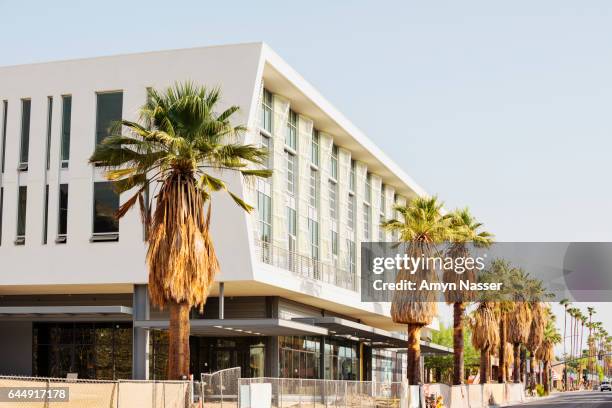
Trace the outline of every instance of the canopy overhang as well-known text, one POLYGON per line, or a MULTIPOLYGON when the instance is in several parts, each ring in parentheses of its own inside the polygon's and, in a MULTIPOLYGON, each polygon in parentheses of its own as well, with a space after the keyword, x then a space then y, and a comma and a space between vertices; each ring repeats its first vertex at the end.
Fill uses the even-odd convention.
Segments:
MULTIPOLYGON (((310 335, 323 336, 328 335, 328 330, 322 327, 315 326, 297 321, 271 318, 265 318, 261 319, 194 319, 190 320, 191 334, 197 336, 210 336, 225 337, 248 336, 310 335)), ((168 320, 143 320, 134 322, 134 327, 163 330, 167 330, 169 325, 168 320)))

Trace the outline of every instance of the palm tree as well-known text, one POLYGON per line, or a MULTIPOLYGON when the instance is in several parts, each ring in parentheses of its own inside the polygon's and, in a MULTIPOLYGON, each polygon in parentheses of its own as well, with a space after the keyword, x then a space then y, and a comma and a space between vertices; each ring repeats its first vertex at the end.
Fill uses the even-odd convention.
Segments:
POLYGON ((566 335, 567 323, 567 319, 568 309, 571 303, 566 297, 560 301, 560 305, 564 307, 564 321, 563 344, 564 365, 563 380, 563 385, 565 390, 567 390, 567 366, 566 359, 567 361, 566 343, 567 333, 566 335))
POLYGON ((554 358, 554 345, 561 341, 560 335, 557 330, 554 321, 554 315, 549 314, 551 318, 548 321, 545 329, 541 347, 537 350, 537 358, 544 362, 543 379, 545 393, 550 393, 550 381, 549 377, 550 367, 550 363, 554 358))
POLYGON ((114 182, 116 192, 123 193, 133 189, 135 193, 118 210, 117 217, 123 217, 138 201, 140 208, 148 245, 149 292, 152 303, 162 308, 168 307, 170 316, 168 356, 168 379, 181 379, 189 374, 189 314, 192 307, 197 306, 202 309, 219 268, 210 234, 211 200, 213 192, 225 190, 243 210, 250 211, 251 207, 228 189, 224 181, 216 176, 221 171, 236 172, 245 177, 269 177, 270 171, 257 168, 263 165, 267 151, 255 146, 241 143, 240 139, 245 130, 244 126, 230 124, 239 107, 233 106, 217 114, 220 92, 186 83, 176 85, 163 92, 149 89, 147 102, 140 110, 140 123, 124 120, 116 127, 114 133, 97 146, 90 163, 107 167, 106 178, 114 182), (149 187, 157 188, 153 213, 147 199, 149 187), (128 135, 120 135, 121 126, 130 131, 128 135))
MULTIPOLYGON (((588 316, 589 322, 587 323, 587 327, 589 330, 589 332, 587 340, 587 348, 590 355, 590 340, 591 338, 593 325, 592 324, 592 317, 596 312, 595 308, 593 307, 587 307, 588 316)), ((592 370, 591 372, 592 367, 590 357, 588 361, 588 365, 587 369, 589 374, 589 380, 592 374, 592 370)), ((591 387, 591 382, 589 381, 589 387, 591 387)))
MULTIPOLYGON (((454 231, 455 238, 449 247, 447 253, 449 257, 457 259, 469 257, 469 245, 480 247, 489 247, 493 241, 493 234, 481 230, 483 224, 478 222, 471 214, 468 208, 453 211, 451 215, 451 227, 454 231)), ((464 313, 468 301, 472 300, 471 291, 458 290, 445 291, 446 302, 453 305, 453 384, 458 385, 463 384, 464 376, 464 350, 463 335, 464 313)), ((474 269, 458 271, 451 269, 445 269, 443 273, 443 282, 454 283, 459 287, 458 280, 468 280, 476 283, 476 275, 474 269)))
POLYGON ((529 380, 528 382, 530 387, 535 387, 535 374, 536 352, 541 345, 544 335, 544 331, 548 317, 547 315, 548 311, 544 303, 538 301, 532 304, 532 319, 527 343, 527 347, 529 351, 530 360, 529 375, 529 380))
MULTIPOLYGON (((386 230, 399 235, 400 242, 406 243, 406 252, 408 256, 414 259, 422 257, 426 259, 434 257, 437 252, 436 244, 452 239, 451 217, 442 214, 443 204, 435 197, 428 198, 418 197, 411 200, 404 206, 397 204, 394 208, 400 219, 394 219, 383 222, 381 226, 386 230)), ((394 322, 407 325, 408 341, 408 372, 407 376, 410 384, 420 384, 422 380, 420 365, 420 329, 430 323, 437 313, 437 300, 433 291, 395 291, 392 300, 391 315, 394 322)), ((420 282, 424 280, 431 282, 436 280, 436 270, 422 263, 415 271, 399 270, 397 276, 398 281, 402 280, 420 282)))
POLYGON ((520 382, 520 359, 521 361, 520 350, 521 344, 527 343, 531 326, 532 314, 528 296, 531 283, 531 279, 528 273, 521 269, 513 269, 511 283, 507 288, 509 291, 509 297, 515 302, 512 308, 508 313, 508 340, 513 346, 514 361, 513 370, 513 381, 516 383, 520 382))
POLYGON ((490 359, 492 351, 499 346, 500 337, 499 336, 499 309, 495 303, 489 300, 481 300, 478 304, 477 308, 473 311, 470 321, 470 325, 472 334, 472 343, 475 348, 480 351, 480 383, 486 383, 490 382, 490 373, 491 361, 490 359))

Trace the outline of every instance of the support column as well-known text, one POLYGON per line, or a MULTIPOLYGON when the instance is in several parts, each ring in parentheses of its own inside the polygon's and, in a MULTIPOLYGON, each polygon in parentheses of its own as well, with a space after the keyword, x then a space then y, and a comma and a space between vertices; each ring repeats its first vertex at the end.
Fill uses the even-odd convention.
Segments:
MULTIPOLYGON (((141 328, 133 327, 132 373, 132 379, 145 380, 149 378, 149 330, 145 328, 141 328)), ((150 316, 150 308, 147 284, 141 285, 134 285, 133 301, 132 303, 133 321, 149 320, 150 316)))
POLYGON ((219 282, 219 319, 222 320, 224 319, 224 282, 219 282))
POLYGON ((325 335, 320 337, 319 358, 319 379, 325 379, 325 347, 326 339, 325 335))
POLYGON ((276 378, 280 376, 279 363, 279 343, 278 336, 271 336, 265 338, 265 363, 264 372, 266 377, 271 377, 276 378))

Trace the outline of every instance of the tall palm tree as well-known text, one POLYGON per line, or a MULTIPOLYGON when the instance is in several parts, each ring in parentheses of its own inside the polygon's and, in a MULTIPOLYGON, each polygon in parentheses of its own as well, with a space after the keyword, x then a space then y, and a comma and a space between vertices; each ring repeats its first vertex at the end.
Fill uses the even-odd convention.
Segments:
POLYGON ((496 304, 492 301, 485 299, 478 303, 478 305, 472 313, 470 324, 472 335, 472 343, 475 348, 480 351, 480 383, 486 383, 490 382, 491 354, 495 348, 499 347, 499 309, 496 304))
POLYGON ((548 321, 545 329, 541 347, 537 350, 537 358, 544 362, 543 379, 545 393, 550 393, 550 363, 554 358, 554 346, 562 340, 556 328, 554 321, 554 315, 550 314, 550 318, 548 321))
POLYGON ((140 123, 122 120, 114 133, 97 146, 90 163, 107 167, 106 177, 114 182, 115 189, 120 193, 136 191, 118 210, 117 217, 122 217, 138 202, 140 207, 148 244, 147 261, 149 272, 149 293, 153 304, 169 310, 168 379, 180 379, 189 374, 189 314, 192 307, 203 308, 219 267, 210 233, 211 206, 212 192, 224 190, 244 210, 249 211, 253 208, 228 189, 226 183, 217 176, 222 171, 236 172, 245 177, 268 177, 271 171, 261 169, 267 152, 257 146, 240 143, 246 127, 230 123, 238 110, 236 105, 217 113, 221 93, 218 89, 211 90, 186 83, 176 85, 162 92, 148 90, 148 100, 140 110, 140 123), (151 215, 151 203, 145 202, 150 187, 155 190, 155 206, 151 215), (128 131, 127 135, 120 134, 121 126, 128 131))
MULTIPOLYGON (((596 312, 595 308, 593 307, 587 307, 588 319, 587 328, 589 329, 587 341, 587 346, 588 352, 590 355, 590 342, 592 331, 592 317, 596 312)), ((587 361, 588 365, 587 370, 589 374, 589 389, 591 386, 590 378, 593 372, 591 371, 592 367, 590 357, 587 361)))
MULTIPOLYGON (((400 219, 385 220, 381 225, 384 229, 398 235, 400 242, 406 243, 406 254, 414 259, 422 257, 426 259, 436 256, 438 250, 435 245, 452 239, 451 217, 442 214, 443 204, 435 197, 428 198, 418 197, 411 200, 404 206, 397 204, 394 208, 400 219)), ((407 376, 410 384, 420 384, 422 380, 420 365, 420 329, 430 323, 437 313, 437 300, 432 290, 425 293, 418 291, 395 291, 392 299, 391 314, 393 322, 407 324, 408 342, 408 372, 407 376)), ((437 271, 422 264, 415 271, 399 270, 396 279, 401 280, 420 282, 424 280, 431 282, 437 280, 437 271)))
MULTIPOLYGON (((489 247, 493 241, 493 234, 482 230, 483 224, 478 222, 471 214, 468 208, 453 211, 451 215, 451 226, 455 236, 447 251, 448 256, 455 259, 466 258, 470 255, 469 245, 480 247, 489 247)), ((445 291, 446 302, 453 305, 453 384, 458 385, 463 384, 464 376, 464 340, 463 329, 465 309, 468 301, 473 300, 472 292, 458 289, 445 291)), ((468 280, 476 283, 476 274, 474 269, 470 269, 459 271, 452 269, 444 269, 442 281, 449 283, 454 283, 459 288, 459 280, 468 280)))
POLYGON ((507 312, 507 330, 508 340, 513 346, 513 358, 514 362, 513 369, 513 381, 517 383, 520 382, 520 363, 521 359, 520 352, 521 344, 525 344, 528 340, 532 317, 531 309, 528 297, 531 283, 531 278, 524 270, 515 268, 511 273, 512 278, 509 286, 507 287, 509 299, 513 302, 513 307, 507 312))
POLYGON ((528 383, 531 388, 535 387, 535 374, 536 352, 541 345, 544 335, 544 331, 548 317, 547 315, 548 311, 543 302, 538 301, 533 303, 531 308, 532 310, 532 319, 527 344, 526 344, 529 351, 530 360, 529 369, 529 378, 528 383))
POLYGON ((571 302, 566 297, 560 301, 560 305, 564 307, 564 321, 563 344, 564 365, 563 380, 563 385, 565 390, 567 390, 567 362, 566 364, 567 356, 566 346, 567 332, 567 321, 568 309, 571 305, 571 302))

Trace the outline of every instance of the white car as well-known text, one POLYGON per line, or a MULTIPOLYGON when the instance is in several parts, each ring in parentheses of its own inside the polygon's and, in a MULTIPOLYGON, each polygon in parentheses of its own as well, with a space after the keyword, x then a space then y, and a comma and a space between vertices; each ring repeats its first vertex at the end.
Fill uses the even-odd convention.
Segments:
POLYGON ((612 391, 612 387, 610 383, 611 382, 603 381, 600 385, 600 390, 601 392, 606 391, 612 391))

